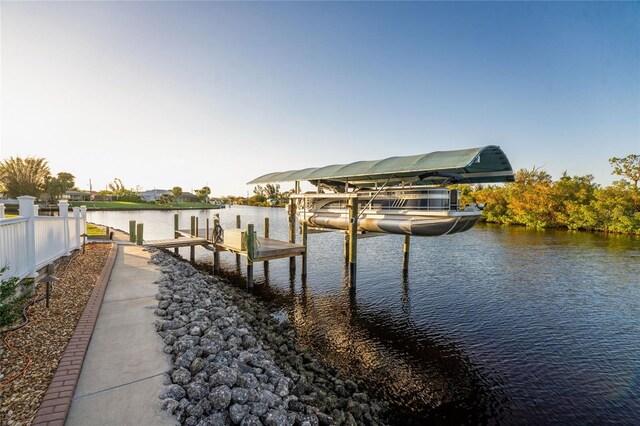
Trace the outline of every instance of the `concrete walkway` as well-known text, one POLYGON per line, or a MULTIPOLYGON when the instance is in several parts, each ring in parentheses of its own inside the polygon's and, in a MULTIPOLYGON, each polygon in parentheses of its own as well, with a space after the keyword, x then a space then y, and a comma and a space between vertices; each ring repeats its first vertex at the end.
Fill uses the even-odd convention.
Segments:
POLYGON ((163 388, 163 376, 170 368, 170 357, 162 352, 163 343, 152 324, 156 319, 153 311, 157 303, 155 296, 158 287, 152 283, 161 276, 157 266, 148 263, 150 255, 137 245, 119 244, 117 256, 79 379, 65 425, 177 425, 175 418, 160 409, 161 401, 158 397, 163 388))

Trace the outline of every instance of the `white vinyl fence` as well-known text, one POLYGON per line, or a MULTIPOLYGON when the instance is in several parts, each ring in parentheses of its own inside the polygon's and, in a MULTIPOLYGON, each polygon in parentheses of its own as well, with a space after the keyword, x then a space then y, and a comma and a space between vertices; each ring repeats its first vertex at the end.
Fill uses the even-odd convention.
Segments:
POLYGON ((7 268, 0 278, 13 277, 23 278, 37 276, 36 271, 59 258, 69 254, 73 250, 81 247, 81 235, 86 232, 86 207, 73 207, 73 216, 69 216, 68 201, 59 201, 59 217, 37 216, 37 208, 34 204, 35 198, 30 196, 18 197, 19 205, 19 216, 14 218, 4 218, 4 206, 0 204, 0 268, 7 268))

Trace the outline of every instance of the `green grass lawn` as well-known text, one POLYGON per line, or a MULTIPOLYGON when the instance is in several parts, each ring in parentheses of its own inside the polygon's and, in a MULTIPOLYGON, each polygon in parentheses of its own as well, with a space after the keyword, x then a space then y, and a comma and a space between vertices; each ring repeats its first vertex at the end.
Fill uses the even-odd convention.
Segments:
POLYGON ((105 235, 105 230, 97 226, 90 223, 87 223, 87 235, 91 236, 104 235, 105 235))

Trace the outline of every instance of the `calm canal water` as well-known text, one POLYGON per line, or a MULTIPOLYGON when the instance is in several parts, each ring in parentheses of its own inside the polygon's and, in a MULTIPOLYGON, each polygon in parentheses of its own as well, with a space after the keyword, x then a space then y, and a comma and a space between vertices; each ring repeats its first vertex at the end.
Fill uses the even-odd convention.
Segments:
MULTIPOLYGON (((523 423, 636 424, 640 418, 640 239, 627 237, 560 231, 544 231, 480 225, 466 233, 444 237, 412 239, 410 269, 405 277, 402 272, 402 236, 388 236, 359 240, 358 284, 355 292, 347 290, 342 248, 342 234, 333 233, 309 235, 308 278, 301 282, 299 259, 297 273, 291 276, 287 259, 271 261, 266 276, 261 264, 255 265, 256 295, 295 325, 303 344, 312 347, 329 362, 363 379, 371 393, 392 402, 398 424, 422 424, 426 419, 441 422, 519 424, 523 423)), ((207 212, 181 211, 181 226, 187 229, 190 215, 199 214, 200 223, 218 211, 224 228, 235 227, 235 215, 242 214, 243 226, 251 220, 262 233, 264 216, 270 217, 272 238, 287 239, 287 218, 284 209, 237 207, 207 212)), ((173 212, 144 211, 140 212, 89 212, 89 221, 128 230, 128 219, 144 222, 146 239, 172 238, 173 212)), ((224 252, 221 256, 224 273, 233 280, 244 273, 244 265, 237 267, 234 256, 224 252)), ((211 252, 201 251, 199 260, 211 262, 211 252)))

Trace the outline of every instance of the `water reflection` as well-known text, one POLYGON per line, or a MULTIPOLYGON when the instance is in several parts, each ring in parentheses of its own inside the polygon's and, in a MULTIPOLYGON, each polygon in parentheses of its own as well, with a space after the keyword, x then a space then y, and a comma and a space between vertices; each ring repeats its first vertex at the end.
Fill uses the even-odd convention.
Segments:
MULTIPOLYGON (((348 270, 343 259, 343 236, 335 233, 309 235, 308 278, 300 278, 301 266, 293 274, 286 259, 254 265, 255 295, 269 303, 275 312, 283 311, 298 331, 302 343, 317 350, 330 363, 364 379, 372 393, 392 401, 399 423, 423 424, 425 419, 451 423, 614 423, 631 424, 640 417, 640 387, 637 368, 640 357, 640 238, 488 226, 479 226, 466 233, 447 237, 413 239, 409 271, 402 272, 402 237, 394 236, 366 239, 359 242, 358 284, 355 291, 348 286, 348 270)), ((235 227, 235 214, 242 214, 244 223, 252 221, 260 234, 264 216, 270 217, 271 237, 287 240, 287 220, 284 211, 276 209, 236 208, 221 212, 222 227, 235 227)), ((161 234, 171 232, 172 216, 153 212, 140 215, 151 238, 165 238, 161 234)), ((222 269, 235 284, 244 287, 244 263, 236 264, 234 255, 221 255, 222 269)), ((130 213, 110 212, 93 221, 125 229, 130 213)), ((211 252, 199 251, 200 261, 211 262, 211 252)))
MULTIPOLYGON (((408 277, 405 273, 399 288, 405 314, 398 316, 380 306, 359 302, 356 288, 348 286, 348 268, 343 268, 342 292, 330 295, 316 294, 304 279, 296 288, 295 273, 291 271, 288 289, 268 285, 268 276, 256 282, 253 292, 256 296, 287 313, 287 317, 297 331, 301 344, 316 350, 326 362, 353 376, 361 378, 372 395, 393 402, 393 414, 403 419, 403 424, 423 424, 425 418, 480 423, 499 417, 497 400, 506 398, 489 393, 485 387, 487 381, 481 378, 464 352, 453 342, 443 336, 433 337, 422 332, 411 322, 408 277)), ((240 275, 225 275, 232 283, 243 288, 245 284, 240 275)), ((499 393, 500 386, 493 384, 494 393, 499 393)))

